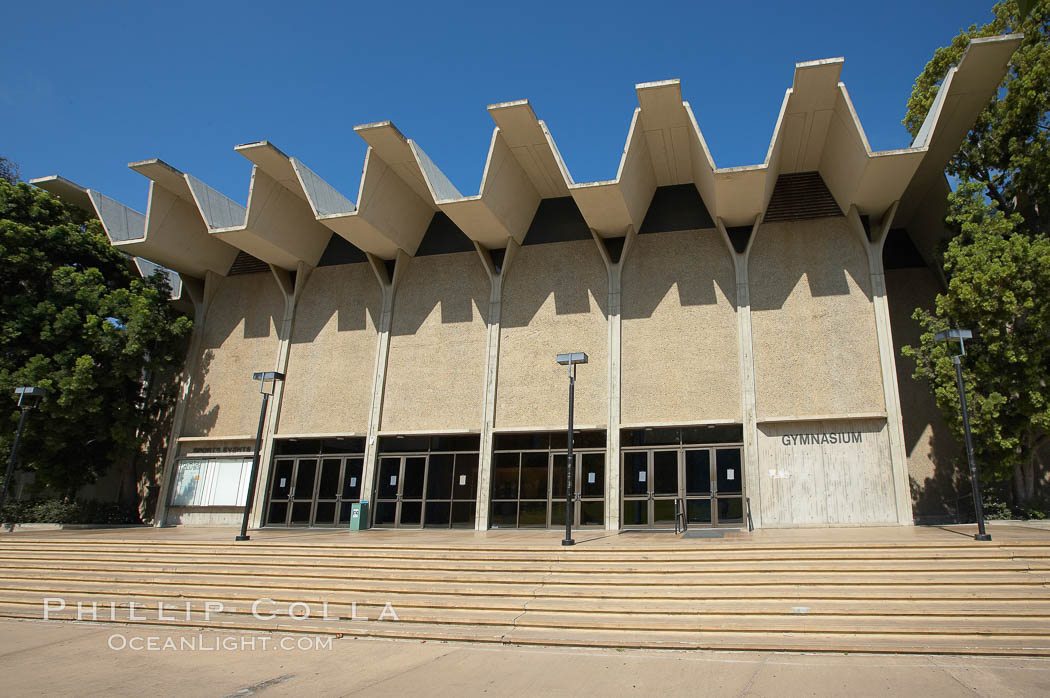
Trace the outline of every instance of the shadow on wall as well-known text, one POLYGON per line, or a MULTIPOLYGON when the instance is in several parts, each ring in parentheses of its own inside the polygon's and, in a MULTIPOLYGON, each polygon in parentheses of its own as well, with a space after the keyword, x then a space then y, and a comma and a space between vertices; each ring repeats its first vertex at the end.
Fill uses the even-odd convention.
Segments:
MULTIPOLYGON (((972 513, 967 519, 965 511, 972 508, 971 486, 964 462, 937 453, 937 437, 930 438, 929 457, 934 464, 933 475, 924 479, 921 485, 915 476, 909 477, 914 520, 918 524, 935 524, 956 523, 973 519, 972 513)), ((950 444, 947 450, 952 450, 955 444, 950 444)))
POLYGON ((243 339, 269 338, 273 326, 280 327, 283 311, 283 297, 270 271, 224 278, 208 313, 205 335, 202 344, 203 349, 214 349, 223 345, 237 327, 243 322, 243 339))
POLYGON ((812 297, 849 295, 850 289, 847 274, 868 299, 873 298, 866 252, 848 227, 848 221, 843 217, 828 217, 809 220, 763 224, 759 229, 749 261, 752 301, 752 311, 781 309, 801 279, 805 279, 812 297))
POLYGON ((164 463, 168 449, 176 446, 170 441, 172 424, 181 386, 178 373, 152 377, 151 388, 155 393, 151 402, 156 410, 151 417, 152 428, 146 433, 144 442, 129 464, 130 476, 122 479, 120 498, 135 496, 141 520, 151 523, 160 494, 164 463))
POLYGON ((952 523, 957 520, 958 497, 968 494, 970 487, 962 445, 945 422, 927 383, 913 378, 915 362, 901 354, 902 346, 919 344, 922 329, 911 316, 916 307, 930 307, 941 287, 937 276, 924 265, 905 268, 887 268, 886 275, 889 308, 906 451, 909 464, 914 519, 918 523, 952 523))
POLYGON ((361 331, 368 328, 370 317, 372 328, 378 327, 381 313, 381 298, 378 284, 369 263, 353 263, 315 269, 308 280, 297 307, 292 342, 297 344, 312 343, 330 321, 333 314, 337 315, 337 332, 361 331))
POLYGON ((623 275, 623 319, 650 318, 671 289, 676 286, 680 307, 718 304, 718 289, 734 309, 736 305, 735 272, 733 262, 716 229, 696 231, 670 232, 639 235, 635 242, 635 248, 626 260, 623 275))
POLYGON ((928 463, 933 475, 912 474, 910 478, 914 518, 917 523, 957 523, 958 498, 970 492, 968 470, 961 445, 944 420, 926 383, 913 378, 914 361, 900 355, 901 342, 895 341, 898 380, 901 403, 906 452, 909 462, 928 463))
POLYGON ((608 316, 608 274, 594 240, 528 245, 522 246, 509 270, 504 290, 501 323, 503 327, 527 327, 548 298, 553 295, 556 315, 586 315, 592 312, 592 299, 604 318, 608 316))
POLYGON ((203 352, 186 395, 185 402, 187 412, 185 416, 183 435, 188 436, 208 436, 216 424, 220 405, 211 405, 211 397, 207 379, 211 364, 214 358, 214 352, 209 349, 203 352))
POLYGON ((477 252, 467 252, 419 257, 409 260, 407 269, 396 294, 392 331, 393 336, 414 335, 431 314, 435 307, 440 307, 441 324, 470 323, 478 316, 487 323, 490 282, 477 252))

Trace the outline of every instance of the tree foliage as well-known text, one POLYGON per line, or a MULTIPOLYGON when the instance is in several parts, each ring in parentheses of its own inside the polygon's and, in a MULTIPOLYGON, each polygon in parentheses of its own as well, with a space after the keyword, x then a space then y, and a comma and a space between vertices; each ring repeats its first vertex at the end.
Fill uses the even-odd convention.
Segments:
POLYGON ((45 192, 25 185, 0 182, 0 399, 9 399, 4 415, 9 423, 0 439, 0 453, 7 453, 18 412, 10 396, 14 386, 33 385, 45 388, 49 396, 32 415, 19 452, 22 464, 37 471, 37 480, 66 494, 98 477, 114 465, 132 460, 152 417, 158 413, 157 400, 171 400, 170 391, 144 389, 144 379, 156 375, 171 375, 181 363, 192 322, 171 308, 169 287, 160 275, 143 280, 132 270, 127 257, 110 246, 99 222, 45 192))
POLYGON ((995 5, 993 22, 961 32, 948 47, 939 48, 915 83, 904 124, 915 135, 947 71, 958 62, 971 38, 1021 31, 1025 36, 1000 90, 985 109, 946 168, 960 183, 950 196, 947 223, 955 234, 943 252, 947 292, 938 295, 933 310, 917 309, 914 316, 924 330, 919 346, 903 348, 917 362, 916 377, 928 381, 947 420, 961 436, 961 418, 953 365, 945 346, 934 343, 933 332, 952 326, 974 330, 963 365, 976 454, 984 476, 1001 481, 1012 479, 1014 504, 1026 507, 1035 495, 1037 473, 1041 472, 1040 451, 1050 436, 1050 271, 1050 0, 1040 0, 1026 16, 1013 0, 995 5))
POLYGON ((0 156, 0 180, 13 184, 17 183, 20 179, 20 172, 17 164, 5 157, 0 156))
POLYGON ((1050 432, 1050 389, 1046 383, 1050 361, 1050 303, 1046 303, 1050 280, 1050 240, 1045 236, 1032 236, 1017 230, 1022 224, 1017 214, 1009 218, 982 197, 982 183, 963 182, 950 201, 949 224, 961 230, 945 250, 945 270, 950 282, 946 293, 937 296, 934 312, 918 308, 914 316, 923 328, 920 347, 905 347, 905 354, 917 360, 916 376, 930 383, 938 404, 954 429, 961 435, 960 404, 950 352, 959 349, 934 342, 934 333, 951 325, 973 330, 976 340, 969 343, 963 366, 976 455, 985 475, 999 481, 1014 478, 1017 504, 1025 504, 1033 497, 1038 450, 1050 432))

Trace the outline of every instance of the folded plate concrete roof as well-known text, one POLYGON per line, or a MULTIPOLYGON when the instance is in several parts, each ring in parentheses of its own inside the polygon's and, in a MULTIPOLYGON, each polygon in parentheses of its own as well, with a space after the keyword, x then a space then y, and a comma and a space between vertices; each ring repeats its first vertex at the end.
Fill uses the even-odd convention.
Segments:
POLYGON ((399 250, 414 256, 435 212, 442 211, 471 239, 488 248, 501 248, 511 240, 522 242, 542 198, 572 196, 589 227, 602 237, 615 237, 640 227, 657 186, 693 184, 713 217, 727 226, 752 225, 764 212, 780 174, 818 171, 840 208, 881 217, 897 201, 896 225, 907 225, 934 185, 941 191, 944 166, 999 85, 1021 35, 974 39, 944 81, 920 132, 908 148, 875 152, 871 149, 845 86, 839 81, 843 58, 796 63, 793 85, 786 91, 763 164, 717 168, 689 103, 683 100, 678 79, 636 84, 637 102, 615 180, 575 183, 546 124, 538 119, 526 99, 487 107, 495 123, 478 194, 463 196, 417 143, 407 138, 390 122, 363 124, 354 129, 368 144, 356 205, 301 162, 265 141, 238 146, 236 150, 254 163, 246 209, 193 177, 154 159, 130 165, 152 180, 146 216, 90 190, 84 190, 59 177, 42 178, 33 182, 67 198, 89 199, 115 245, 184 274, 201 277, 206 269, 225 274, 239 249, 278 267, 294 269, 299 262, 316 265, 333 230, 361 249, 382 259, 394 259, 399 250))

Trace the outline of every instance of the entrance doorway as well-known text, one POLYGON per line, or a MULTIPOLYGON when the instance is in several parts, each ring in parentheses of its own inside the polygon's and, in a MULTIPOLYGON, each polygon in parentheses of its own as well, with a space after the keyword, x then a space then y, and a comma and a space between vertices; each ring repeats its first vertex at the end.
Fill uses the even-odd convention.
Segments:
POLYGON ((396 528, 432 528, 473 527, 475 519, 478 465, 478 453, 431 453, 380 455, 376 473, 373 525, 377 527, 396 528))
MULTIPOLYGON (((532 451, 528 452, 499 452, 494 455, 491 524, 493 528, 559 527, 565 524, 567 474, 566 470, 567 452, 532 451)), ((574 467, 573 526, 604 526, 605 504, 605 451, 577 452, 573 454, 574 467)))
POLYGON ((266 524, 276 526, 349 526, 351 504, 360 500, 360 487, 363 463, 363 456, 348 456, 281 458, 275 459, 271 477, 266 524))
POLYGON ((689 525, 714 526, 741 524, 744 520, 744 503, 742 463, 742 450, 740 446, 688 446, 684 447, 633 449, 622 452, 622 525, 627 528, 670 528, 674 526, 675 499, 683 503, 689 525))

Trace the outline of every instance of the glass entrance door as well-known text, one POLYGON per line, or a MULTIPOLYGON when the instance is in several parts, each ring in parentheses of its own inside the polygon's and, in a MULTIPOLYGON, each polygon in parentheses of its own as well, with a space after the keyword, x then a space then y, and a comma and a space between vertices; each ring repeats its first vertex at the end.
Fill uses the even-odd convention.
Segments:
POLYGON ((432 452, 428 455, 416 455, 380 456, 375 487, 375 503, 373 525, 379 527, 410 528, 433 527, 473 527, 475 517, 478 465, 478 454, 469 452, 443 453, 432 452))
POLYGON ((280 459, 275 461, 271 483, 270 496, 266 522, 271 525, 300 526, 308 526, 312 524, 316 499, 318 464, 318 458, 300 458, 298 459, 280 459))
POLYGON ((665 527, 674 525, 674 502, 680 492, 679 452, 675 450, 626 451, 623 455, 622 485, 624 494, 623 503, 623 526, 646 526, 665 527))
POLYGON ((687 520, 691 524, 712 526, 744 523, 744 506, 741 447, 687 447, 675 449, 653 449, 624 451, 622 458, 622 526, 629 527, 671 528, 674 524, 674 499, 682 499, 685 503, 687 520))
POLYGON ((374 526, 384 526, 418 528, 422 525, 423 496, 426 479, 427 456, 407 456, 393 457, 387 456, 380 459, 376 489, 376 500, 374 526))
MULTIPOLYGON (((604 526, 605 472, 605 454, 594 452, 574 453, 575 465, 573 503, 573 526, 604 526)), ((550 513, 548 527, 556 528, 565 524, 565 495, 567 483, 566 463, 567 453, 552 453, 550 513)))
POLYGON ((266 525, 285 526, 326 526, 349 525, 350 503, 359 501, 362 457, 333 457, 320 459, 314 458, 282 458, 275 460, 271 480, 266 525))
MULTIPOLYGON (((566 452, 525 451, 496 453, 494 458, 492 484, 491 523, 493 528, 536 527, 557 528, 565 524, 566 489, 567 483, 566 452)), ((605 453, 598 451, 574 452, 574 487, 572 502, 574 526, 604 526, 606 477, 605 470, 605 453)))

